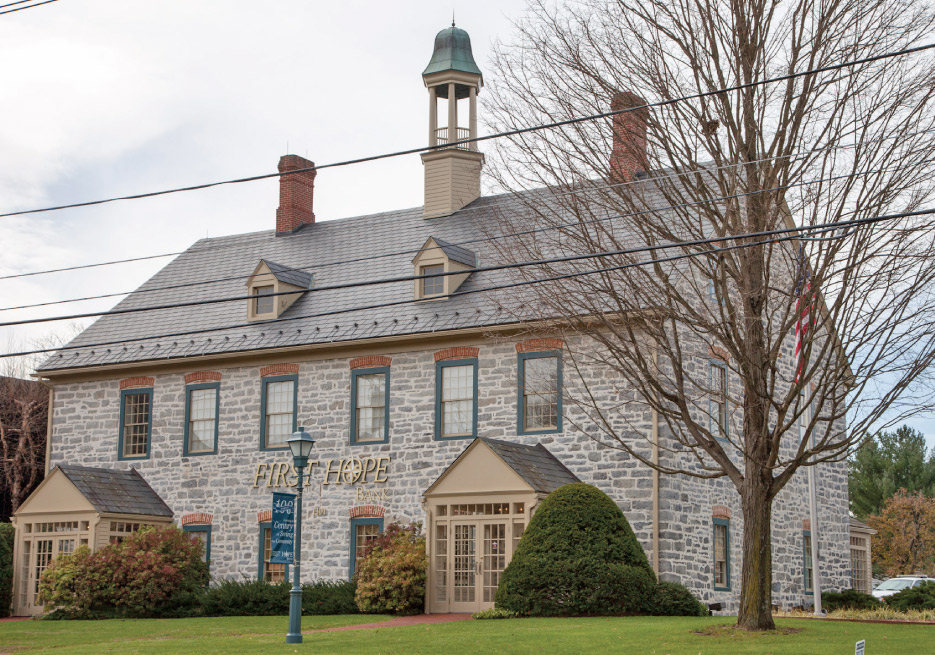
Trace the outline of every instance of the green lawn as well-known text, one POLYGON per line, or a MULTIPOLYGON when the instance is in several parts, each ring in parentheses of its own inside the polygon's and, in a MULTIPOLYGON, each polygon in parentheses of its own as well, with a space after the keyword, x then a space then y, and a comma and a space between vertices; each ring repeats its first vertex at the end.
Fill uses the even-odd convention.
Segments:
MULTIPOLYGON (((868 655, 930 652, 935 626, 854 623, 841 621, 779 620, 780 628, 800 631, 790 634, 753 635, 731 631, 713 637, 695 633, 709 626, 734 622, 728 618, 677 618, 647 617, 470 621, 372 630, 306 634, 303 645, 285 645, 286 617, 235 618, 78 622, 22 622, 0 623, 0 653, 52 653, 66 655, 113 653, 193 654, 202 653, 290 653, 366 655, 370 654, 471 653, 537 654, 541 653, 596 654, 612 653, 691 655, 703 654, 850 655, 857 640, 866 639, 868 655)), ((303 617, 304 630, 380 620, 378 616, 303 617)))

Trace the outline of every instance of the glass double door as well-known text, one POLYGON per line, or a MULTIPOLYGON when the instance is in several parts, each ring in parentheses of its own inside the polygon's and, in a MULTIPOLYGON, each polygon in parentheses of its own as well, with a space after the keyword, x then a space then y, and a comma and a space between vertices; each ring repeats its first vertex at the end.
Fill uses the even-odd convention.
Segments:
POLYGON ((473 612, 493 606, 500 577, 508 562, 507 523, 494 521, 452 521, 450 545, 450 612, 473 612))

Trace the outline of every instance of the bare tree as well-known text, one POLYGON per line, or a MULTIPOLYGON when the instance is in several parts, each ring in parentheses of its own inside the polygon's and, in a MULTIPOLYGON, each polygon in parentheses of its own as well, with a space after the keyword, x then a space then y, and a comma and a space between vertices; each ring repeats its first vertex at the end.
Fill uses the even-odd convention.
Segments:
POLYGON ((570 336, 572 369, 582 373, 568 391, 595 438, 665 473, 731 480, 743 511, 743 562, 738 625, 751 630, 771 629, 772 554, 770 537, 773 501, 800 468, 844 459, 860 437, 933 405, 927 374, 935 353, 933 302, 935 228, 929 216, 852 223, 844 230, 816 230, 798 239, 780 235, 735 237, 802 225, 812 227, 928 208, 932 197, 935 68, 927 51, 759 85, 769 78, 828 67, 910 47, 932 32, 933 16, 927 4, 895 0, 830 1, 588 0, 557 5, 540 0, 517 25, 518 42, 498 47, 486 102, 492 130, 508 130, 614 110, 632 109, 609 118, 514 135, 490 155, 496 182, 515 195, 517 211, 503 212, 495 231, 523 236, 496 241, 505 262, 613 251, 618 254, 515 269, 518 279, 550 279, 502 301, 537 308, 570 336), (657 412, 666 433, 657 439, 658 462, 636 441, 620 407, 639 402, 657 412), (612 372, 618 388, 612 395, 596 390, 583 371, 596 365, 612 372), (800 358, 793 354, 796 324, 806 327, 800 358), (707 363, 713 356, 724 363, 725 376, 713 375, 707 363), (737 90, 698 97, 711 91, 737 86, 737 90), (618 252, 647 245, 651 251, 618 252))
POLYGON ((0 483, 9 493, 12 511, 16 511, 19 506, 43 478, 44 472, 49 392, 45 385, 38 382, 9 377, 0 377, 0 476, 0 483))
MULTIPOLYGON (((50 391, 42 382, 27 379, 48 355, 44 353, 0 359, 0 487, 9 496, 11 511, 15 512, 19 506, 42 480, 45 472, 46 447, 50 391)), ((44 350, 62 346, 84 329, 84 324, 73 321, 60 330, 22 345, 10 333, 4 351, 10 353, 33 349, 44 350)))

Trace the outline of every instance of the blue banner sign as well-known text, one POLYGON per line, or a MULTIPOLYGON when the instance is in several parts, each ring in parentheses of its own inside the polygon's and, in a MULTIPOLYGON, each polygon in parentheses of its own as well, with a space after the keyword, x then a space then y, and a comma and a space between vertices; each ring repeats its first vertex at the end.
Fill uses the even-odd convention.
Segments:
POLYGON ((273 492, 273 499, 270 551, 270 563, 292 564, 293 560, 295 527, 296 494, 273 492))

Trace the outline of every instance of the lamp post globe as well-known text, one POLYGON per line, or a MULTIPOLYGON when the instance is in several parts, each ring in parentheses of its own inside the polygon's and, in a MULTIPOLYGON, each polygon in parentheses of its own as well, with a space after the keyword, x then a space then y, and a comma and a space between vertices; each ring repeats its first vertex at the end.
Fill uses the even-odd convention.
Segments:
POLYGON ((301 624, 302 592, 300 580, 302 500, 304 473, 308 463, 308 459, 315 442, 311 435, 300 426, 287 441, 293 456, 293 464, 297 474, 297 494, 295 510, 294 542, 293 555, 293 586, 290 593, 289 628, 286 638, 286 643, 302 643, 301 624))

